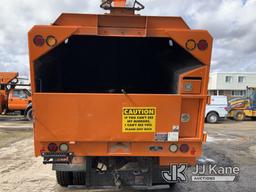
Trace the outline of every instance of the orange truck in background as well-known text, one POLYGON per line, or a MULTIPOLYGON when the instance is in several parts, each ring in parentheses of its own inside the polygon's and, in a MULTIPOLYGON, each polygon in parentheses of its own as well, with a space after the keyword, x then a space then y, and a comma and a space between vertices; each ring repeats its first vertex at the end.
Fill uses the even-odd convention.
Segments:
MULTIPOLYGON (((32 102, 31 93, 26 89, 17 89, 15 88, 18 82, 18 73, 16 72, 0 72, 0 114, 6 114, 9 112, 20 111, 22 115, 23 114, 26 119, 31 120, 32 120, 32 102)), ((20 85, 18 86, 24 86, 22 85, 18 84, 20 85)))
POLYGON ((136 0, 133 7, 126 7, 123 0, 115 1, 107 0, 100 4, 102 8, 110 10, 109 14, 100 15, 92 14, 73 14, 63 13, 52 25, 36 25, 29 32, 29 47, 31 80, 33 99, 35 156, 43 156, 43 164, 53 164, 53 168, 56 172, 57 181, 61 186, 76 185, 85 185, 89 187, 110 186, 149 186, 167 183, 160 174, 165 170, 170 170, 169 164, 181 163, 196 164, 196 159, 202 155, 202 143, 206 141, 206 134, 203 130, 205 106, 209 99, 207 95, 207 89, 212 47, 212 38, 208 31, 202 30, 191 30, 181 17, 166 17, 142 16, 133 13, 145 7, 136 0))

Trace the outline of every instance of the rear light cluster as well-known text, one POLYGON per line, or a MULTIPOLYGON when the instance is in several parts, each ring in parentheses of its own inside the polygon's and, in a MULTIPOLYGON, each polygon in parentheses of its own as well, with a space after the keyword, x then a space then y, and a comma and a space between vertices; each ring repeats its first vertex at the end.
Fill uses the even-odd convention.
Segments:
POLYGON ((206 40, 202 39, 197 42, 195 40, 191 39, 189 39, 186 43, 186 48, 191 51, 195 49, 196 47, 201 51, 205 51, 208 47, 208 42, 206 40))
POLYGON ((43 46, 45 42, 44 38, 40 35, 36 35, 33 40, 34 44, 39 47, 43 46))
POLYGON ((59 150, 61 152, 67 152, 69 150, 69 146, 65 143, 60 144, 59 146, 55 143, 50 143, 48 146, 49 153, 50 152, 57 152, 59 150))
POLYGON ((42 47, 45 43, 50 47, 52 47, 56 45, 57 44, 57 40, 54 36, 50 35, 46 37, 46 39, 41 35, 35 35, 33 39, 34 46, 35 44, 38 47, 42 47))
POLYGON ((170 152, 173 152, 174 153, 178 151, 179 150, 183 153, 187 153, 189 150, 189 145, 187 144, 182 144, 179 146, 176 144, 171 144, 169 147, 170 152))
POLYGON ((197 44, 198 49, 202 51, 206 50, 208 47, 208 42, 205 40, 200 40, 197 44))
POLYGON ((189 146, 186 144, 182 144, 180 147, 180 151, 184 153, 188 152, 189 150, 189 146))
POLYGON ((196 48, 196 44, 195 40, 191 39, 187 41, 186 44, 186 48, 190 50, 194 50, 196 48))

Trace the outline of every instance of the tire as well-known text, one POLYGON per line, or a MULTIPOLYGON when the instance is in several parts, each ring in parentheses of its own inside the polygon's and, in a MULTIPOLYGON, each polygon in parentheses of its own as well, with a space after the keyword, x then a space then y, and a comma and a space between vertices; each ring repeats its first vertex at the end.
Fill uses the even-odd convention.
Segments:
POLYGON ((85 172, 73 172, 73 185, 85 185, 86 184, 85 181, 85 175, 86 177, 85 172))
POLYGON ((26 118, 28 121, 32 121, 33 120, 33 116, 32 109, 31 107, 27 112, 26 114, 26 118))
POLYGON ((208 122, 206 123, 211 123, 212 124, 217 123, 219 118, 218 114, 214 112, 210 112, 207 116, 206 121, 208 122))
POLYGON ((72 185, 73 183, 73 177, 72 172, 62 171, 56 171, 56 175, 57 183, 62 186, 65 187, 69 186, 67 185, 72 185))
POLYGON ((243 111, 242 110, 238 110, 234 112, 234 119, 237 121, 241 121, 245 120, 245 115, 243 111))

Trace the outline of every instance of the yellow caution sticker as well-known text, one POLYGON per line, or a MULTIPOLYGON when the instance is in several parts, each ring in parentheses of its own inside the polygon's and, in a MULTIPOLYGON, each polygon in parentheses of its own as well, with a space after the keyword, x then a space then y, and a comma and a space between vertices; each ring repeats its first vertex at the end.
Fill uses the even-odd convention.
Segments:
POLYGON ((156 107, 124 107, 122 110, 122 132, 155 132, 156 120, 156 107))

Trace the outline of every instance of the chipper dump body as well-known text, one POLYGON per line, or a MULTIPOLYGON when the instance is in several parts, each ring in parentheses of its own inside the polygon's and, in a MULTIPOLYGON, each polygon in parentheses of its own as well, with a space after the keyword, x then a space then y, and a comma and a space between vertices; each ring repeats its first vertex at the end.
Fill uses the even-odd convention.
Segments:
POLYGON ((181 17, 160 17, 135 15, 133 8, 127 9, 123 7, 114 8, 108 4, 107 8, 111 9, 111 13, 102 15, 86 14, 62 14, 52 25, 36 25, 29 32, 30 63, 33 100, 35 151, 36 156, 44 156, 44 163, 53 163, 53 169, 57 171, 57 179, 60 185, 83 184, 90 186, 123 185, 131 185, 148 186, 167 182, 161 177, 161 170, 169 170, 169 164, 178 163, 194 164, 202 151, 202 145, 207 135, 203 133, 205 104, 207 103, 207 87, 211 55, 212 38, 208 32, 203 30, 191 30, 181 17))

